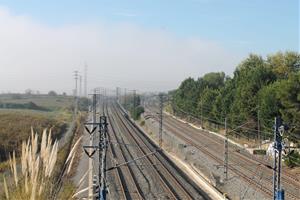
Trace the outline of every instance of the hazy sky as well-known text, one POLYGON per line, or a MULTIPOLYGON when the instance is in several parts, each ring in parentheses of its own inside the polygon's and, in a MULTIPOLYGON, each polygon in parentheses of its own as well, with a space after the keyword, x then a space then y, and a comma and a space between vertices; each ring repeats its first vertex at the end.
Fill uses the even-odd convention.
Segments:
POLYGON ((212 71, 224 71, 228 74, 232 73, 238 63, 251 52, 263 55, 288 50, 299 51, 299 0, 293 0, 241 0, 112 0, 91 0, 87 1, 77 0, 56 1, 20 0, 0 1, 0 92, 22 92, 28 88, 45 92, 53 89, 59 92, 65 91, 70 93, 74 87, 73 70, 83 71, 84 62, 88 63, 88 88, 99 87, 125 87, 141 91, 150 90, 166 90, 176 88, 183 79, 190 76, 195 78, 212 71))

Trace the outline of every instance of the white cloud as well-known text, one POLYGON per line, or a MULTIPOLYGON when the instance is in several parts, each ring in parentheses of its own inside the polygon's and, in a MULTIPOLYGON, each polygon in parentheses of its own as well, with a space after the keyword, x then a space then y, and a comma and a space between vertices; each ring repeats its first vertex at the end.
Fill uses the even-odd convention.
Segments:
POLYGON ((135 88, 139 90, 163 90, 176 88, 181 81, 188 76, 197 77, 211 71, 223 71, 231 73, 241 57, 230 52, 215 42, 202 40, 198 38, 178 38, 174 34, 160 30, 147 29, 128 23, 109 24, 103 23, 90 23, 52 27, 39 23, 27 16, 14 15, 8 10, 0 7, 0 71, 1 75, 0 82, 0 91, 23 91, 28 88, 44 91, 54 89, 60 92, 65 91, 70 92, 73 87, 72 71, 76 69, 83 70, 83 61, 87 62, 89 66, 89 87, 122 87, 135 88))

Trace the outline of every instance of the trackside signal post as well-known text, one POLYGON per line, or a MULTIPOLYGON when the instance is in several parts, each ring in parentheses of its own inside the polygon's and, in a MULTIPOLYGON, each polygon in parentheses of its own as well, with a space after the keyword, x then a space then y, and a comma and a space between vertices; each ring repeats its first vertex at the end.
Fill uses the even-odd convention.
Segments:
POLYGON ((100 119, 100 130, 99 149, 100 147, 99 156, 99 180, 100 186, 99 195, 99 199, 101 200, 105 200, 106 198, 106 184, 105 179, 106 179, 105 175, 106 175, 105 171, 106 167, 106 155, 108 143, 107 139, 108 129, 107 117, 105 116, 101 116, 100 119))
POLYGON ((100 122, 98 123, 85 123, 85 127, 88 132, 91 136, 95 133, 97 128, 98 128, 99 136, 99 141, 98 146, 91 146, 93 145, 87 146, 83 146, 85 153, 89 156, 87 157, 92 158, 96 151, 99 151, 99 163, 98 178, 99 186, 98 191, 98 195, 97 199, 104 200, 106 199, 106 191, 107 193, 105 178, 106 180, 106 155, 108 143, 107 137, 108 133, 108 128, 107 117, 105 116, 100 116, 100 122), (87 127, 91 125, 94 127, 91 130, 87 127), (89 149, 90 151, 87 150, 89 149))
POLYGON ((283 146, 282 141, 282 137, 285 130, 287 130, 287 127, 283 125, 282 121, 280 117, 276 117, 275 119, 274 130, 274 156, 273 175, 273 199, 276 200, 284 200, 284 191, 285 190, 281 189, 281 168, 282 152, 282 148, 283 146))
MULTIPOLYGON (((92 122, 88 122, 84 124, 85 126, 86 131, 90 134, 90 145, 88 146, 83 146, 85 152, 89 158, 92 158, 96 151, 99 151, 99 160, 98 181, 99 185, 98 190, 98 195, 97 199, 104 200, 106 199, 106 192, 107 192, 105 180, 106 156, 107 149, 108 143, 107 137, 108 133, 108 127, 107 118, 105 115, 101 116, 100 117, 99 123, 97 123, 96 118, 97 95, 97 94, 96 95, 96 89, 93 95, 93 111, 92 122), (92 140, 93 136, 97 129, 98 127, 99 137, 99 141, 98 146, 96 146, 92 145, 92 140)), ((89 191, 89 197, 93 192, 94 191, 89 191)), ((89 190, 93 190, 93 188, 89 188, 89 190)))

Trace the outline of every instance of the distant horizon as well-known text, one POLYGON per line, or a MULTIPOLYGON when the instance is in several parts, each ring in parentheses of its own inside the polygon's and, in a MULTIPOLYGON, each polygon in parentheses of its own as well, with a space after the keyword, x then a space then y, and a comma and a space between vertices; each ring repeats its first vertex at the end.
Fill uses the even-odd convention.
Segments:
POLYGON ((299 2, 296 0, 277 2, 269 0, 263 1, 239 1, 235 0, 227 1, 172 1, 172 6, 168 2, 154 1, 133 2, 129 0, 101 1, 87 3, 67 0, 62 1, 40 2, 36 0, 24 2, 16 1, 0 0, 0 50, 2 57, 0 64, 1 75, 0 82, 0 91, 22 92, 29 88, 46 92, 52 89, 60 93, 64 91, 71 95, 74 86, 73 71, 78 70, 83 75, 85 62, 88 66, 88 88, 102 87, 111 88, 119 87, 135 89, 142 91, 167 91, 176 89, 185 78, 191 77, 196 78, 210 72, 217 72, 222 71, 231 76, 237 65, 251 53, 257 54, 265 57, 269 54, 288 51, 300 52, 299 46, 299 2))
MULTIPOLYGON (((241 61, 237 64, 232 72, 232 73, 228 74, 221 70, 219 71, 211 71, 201 75, 197 76, 194 77, 190 76, 185 77, 179 81, 178 85, 173 88, 164 90, 144 90, 133 88, 121 88, 122 92, 124 89, 131 90, 136 89, 138 92, 143 93, 153 93, 166 92, 171 91, 176 89, 180 86, 181 82, 188 78, 198 79, 199 78, 204 76, 205 74, 215 72, 224 72, 226 76, 233 77, 233 73, 236 69, 241 62, 246 59, 249 55, 253 54, 257 55, 262 56, 263 59, 266 59, 268 55, 269 56, 277 53, 292 52, 300 53, 296 51, 292 51, 286 50, 288 51, 279 51, 272 53, 269 54, 265 56, 253 53, 249 53, 247 57, 241 59, 241 61)), ((61 95, 65 92, 68 96, 74 96, 74 94, 75 88, 72 89, 72 91, 57 90, 53 89, 45 90, 41 90, 33 88, 28 88, 24 90, 11 90, 1 91, 0 95, 1 94, 26 94, 26 90, 30 89, 33 93, 31 94, 38 95, 38 91, 40 95, 46 95, 50 91, 54 91, 61 95)), ((111 91, 116 91, 116 88, 120 86, 115 86, 117 87, 100 87, 101 88, 104 88, 111 91)), ((88 94, 92 93, 95 88, 100 88, 99 87, 98 85, 93 88, 89 88, 88 86, 88 94)), ((73 86, 75 87, 75 82, 74 78, 70 80, 74 81, 73 82, 73 86)), ((83 84, 83 79, 82 82, 83 84)), ((83 95, 83 90, 82 93, 83 95)))

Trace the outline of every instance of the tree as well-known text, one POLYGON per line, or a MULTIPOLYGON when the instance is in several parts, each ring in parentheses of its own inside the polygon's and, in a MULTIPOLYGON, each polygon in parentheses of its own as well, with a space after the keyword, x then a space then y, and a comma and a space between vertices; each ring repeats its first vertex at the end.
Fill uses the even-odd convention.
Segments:
POLYGON ((296 127, 294 133, 297 138, 300 139, 300 72, 291 75, 289 79, 281 81, 278 88, 277 97, 280 101, 282 105, 282 107, 280 110, 283 120, 287 123, 296 127))
POLYGON ((230 119, 231 123, 235 124, 239 124, 243 122, 251 120, 252 121, 256 121, 257 111, 257 105, 258 101, 257 94, 262 87, 271 83, 276 80, 274 73, 266 66, 264 60, 259 56, 255 55, 251 55, 241 63, 238 67, 234 74, 234 78, 233 79, 236 89, 232 106, 231 107, 230 119))
POLYGON ((298 71, 299 71, 300 67, 299 63, 300 59, 300 55, 298 53, 294 52, 287 52, 285 53, 279 52, 273 55, 269 55, 267 59, 267 64, 276 75, 278 79, 287 79, 289 76, 290 75, 298 71))
POLYGON ((26 89, 25 92, 26 95, 30 95, 34 92, 30 89, 26 89))
POLYGON ((196 81, 192 78, 188 78, 181 83, 180 87, 176 91, 174 95, 174 102, 175 106, 180 108, 187 112, 194 113, 195 113, 195 109, 193 109, 197 107, 197 104, 199 96, 198 86, 197 81, 196 81))
POLYGON ((144 107, 140 106, 137 106, 135 110, 132 110, 131 114, 134 120, 138 120, 139 119, 141 114, 144 113, 144 107))
POLYGON ((277 93, 279 86, 279 82, 275 82, 275 83, 265 86, 259 91, 258 96, 258 108, 260 112, 260 122, 263 127, 268 128, 272 127, 273 123, 273 119, 280 114, 279 109, 281 108, 281 104, 278 98, 277 97, 277 93))
POLYGON ((212 109, 213 109, 213 114, 215 119, 220 122, 223 122, 225 117, 231 112, 231 106, 232 106, 236 89, 234 82, 231 78, 227 77, 225 83, 224 87, 220 88, 212 109))
POLYGON ((217 89, 223 87, 225 83, 225 73, 223 72, 210 72, 212 73, 205 74, 202 79, 206 87, 213 89, 217 89))
POLYGON ((280 52, 269 56, 265 59, 258 55, 251 54, 237 66, 232 78, 228 77, 222 72, 214 72, 206 74, 195 81, 193 78, 187 78, 181 83, 178 89, 169 93, 173 98, 172 103, 174 110, 177 108, 191 114, 198 116, 203 112, 204 116, 219 122, 223 122, 226 115, 228 124, 234 127, 243 123, 248 122, 246 126, 251 129, 257 129, 257 112, 260 111, 261 129, 270 129, 273 124, 273 118, 278 115, 281 115, 284 121, 291 125, 297 126, 294 135, 300 139, 300 54, 293 52, 288 52, 282 53, 280 52))
POLYGON ((48 96, 57 96, 57 93, 54 91, 52 90, 48 92, 48 96))
POLYGON ((214 89, 210 89, 207 87, 201 94, 199 99, 198 104, 197 110, 199 115, 204 114, 202 115, 208 118, 214 118, 213 110, 213 106, 217 96, 218 96, 218 90, 214 89))

